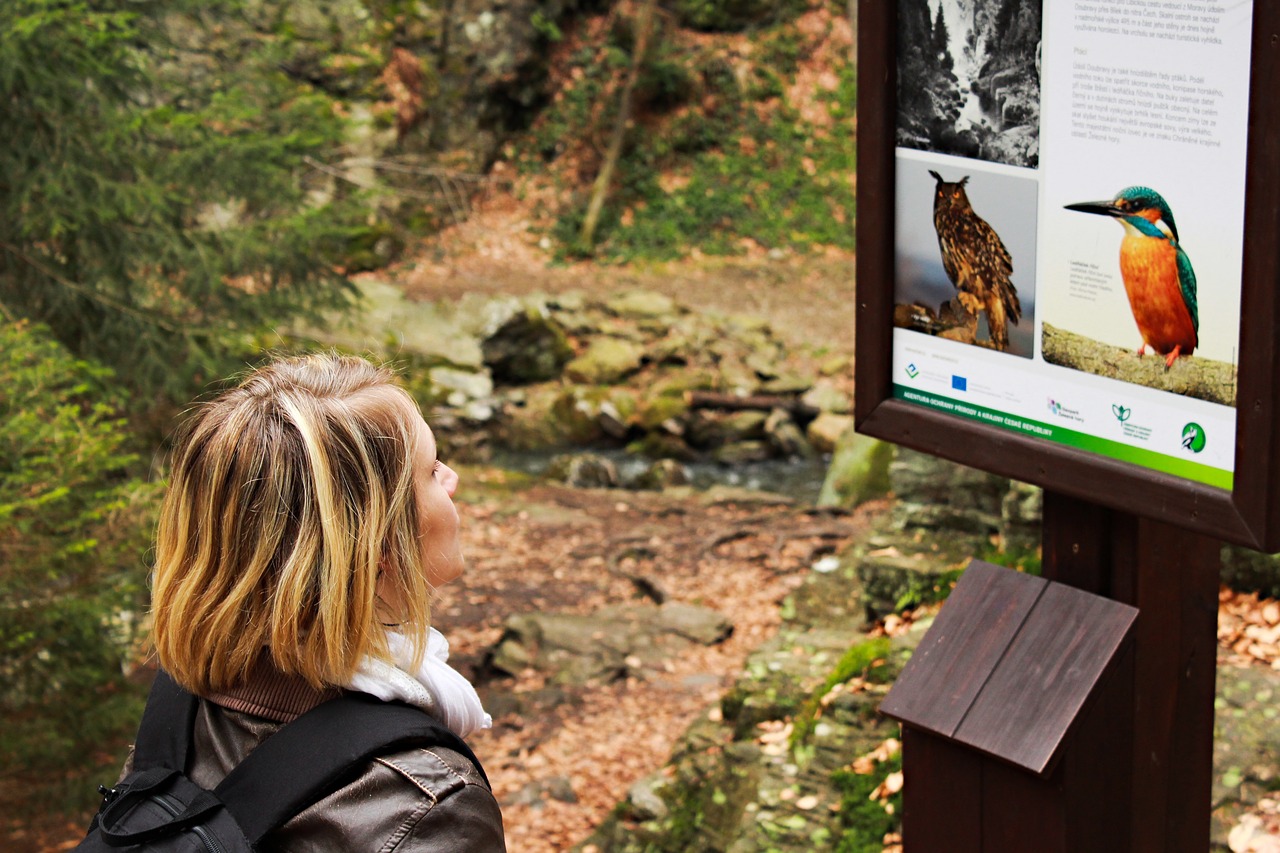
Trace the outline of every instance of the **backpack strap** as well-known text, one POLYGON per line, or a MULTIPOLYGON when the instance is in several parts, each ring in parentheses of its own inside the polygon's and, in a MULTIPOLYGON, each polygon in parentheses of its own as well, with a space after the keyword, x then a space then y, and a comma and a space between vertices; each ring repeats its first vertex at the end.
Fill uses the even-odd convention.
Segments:
POLYGON ((255 845, 269 832, 360 774, 370 759, 410 747, 442 746, 463 755, 473 764, 487 785, 489 781, 476 757, 464 741, 423 710, 398 702, 384 702, 365 693, 349 693, 321 704, 280 729, 251 752, 217 787, 213 793, 224 803, 251 842, 255 845))
POLYGON ((152 686, 135 740, 133 766, 138 771, 161 768, 183 772, 189 755, 191 736, 199 700, 180 686, 163 670, 158 670, 152 686))

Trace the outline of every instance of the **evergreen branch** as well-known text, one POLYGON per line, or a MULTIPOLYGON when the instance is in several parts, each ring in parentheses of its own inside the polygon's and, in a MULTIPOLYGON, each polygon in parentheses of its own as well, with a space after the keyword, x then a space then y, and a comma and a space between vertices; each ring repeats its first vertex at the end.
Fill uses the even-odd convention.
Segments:
POLYGON ((134 317, 158 328, 177 334, 189 334, 193 331, 188 327, 181 328, 155 315, 130 306, 83 285, 76 283, 28 255, 20 249, 6 242, 0 242, 0 247, 40 273, 78 294, 105 307, 134 317))

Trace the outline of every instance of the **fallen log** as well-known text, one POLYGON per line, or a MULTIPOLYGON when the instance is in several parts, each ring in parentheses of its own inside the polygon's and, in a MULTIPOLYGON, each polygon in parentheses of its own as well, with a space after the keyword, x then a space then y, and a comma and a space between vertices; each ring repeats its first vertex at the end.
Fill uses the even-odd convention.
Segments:
POLYGON ((819 408, 803 403, 799 398, 776 395, 748 395, 742 396, 716 392, 695 390, 685 392, 685 399, 690 408, 698 409, 747 410, 771 411, 775 409, 785 410, 798 420, 813 420, 820 412, 819 408))

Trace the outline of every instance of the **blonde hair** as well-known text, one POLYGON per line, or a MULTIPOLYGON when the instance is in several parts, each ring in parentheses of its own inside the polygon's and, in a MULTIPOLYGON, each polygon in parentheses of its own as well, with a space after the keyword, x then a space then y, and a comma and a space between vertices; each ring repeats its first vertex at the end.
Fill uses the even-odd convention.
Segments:
POLYGON ((187 689, 207 695, 243 682, 265 648, 275 668, 318 687, 346 684, 365 654, 385 658, 389 655, 377 595, 380 572, 397 592, 395 621, 404 623, 420 656, 429 625, 429 588, 423 571, 413 470, 418 432, 414 424, 417 407, 388 370, 354 357, 316 355, 277 360, 249 374, 239 385, 200 407, 180 435, 158 527, 153 595, 154 641, 161 666, 187 689))

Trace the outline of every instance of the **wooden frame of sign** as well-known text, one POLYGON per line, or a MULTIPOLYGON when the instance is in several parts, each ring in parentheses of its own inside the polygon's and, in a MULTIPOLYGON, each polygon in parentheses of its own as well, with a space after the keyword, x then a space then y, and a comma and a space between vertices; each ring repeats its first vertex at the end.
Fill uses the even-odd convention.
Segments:
MULTIPOLYGON (((859 9, 858 56, 859 61, 857 187, 856 425, 859 432, 1098 504, 1265 551, 1280 551, 1280 436, 1278 432, 1280 364, 1280 115, 1274 104, 1274 82, 1280 79, 1280 4, 1254 2, 1248 146, 1234 477, 1230 491, 895 399, 891 379, 895 267, 895 147, 896 103, 895 2, 868 0, 859 9)), ((1201 282, 1201 301, 1214 298, 1210 282, 1201 282)))

